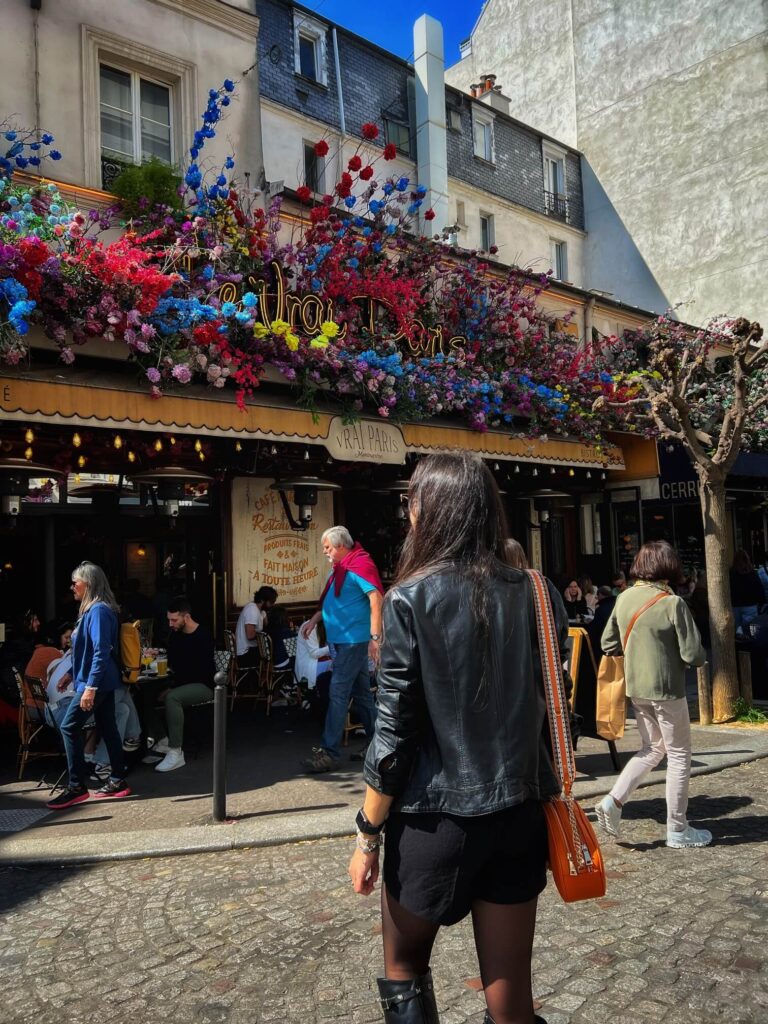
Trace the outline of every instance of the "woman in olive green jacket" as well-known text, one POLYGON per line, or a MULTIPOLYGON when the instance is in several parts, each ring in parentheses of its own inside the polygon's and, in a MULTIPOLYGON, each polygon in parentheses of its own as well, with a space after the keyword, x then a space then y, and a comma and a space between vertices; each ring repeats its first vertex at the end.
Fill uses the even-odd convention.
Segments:
POLYGON ((636 581, 634 586, 620 594, 602 636, 602 649, 606 654, 623 655, 627 696, 632 702, 642 747, 626 766, 608 795, 595 808, 599 824, 611 835, 618 836, 623 805, 643 779, 667 756, 666 800, 667 804, 667 847, 678 848, 706 846, 712 841, 712 832, 691 827, 686 818, 691 758, 690 722, 685 691, 686 667, 703 665, 707 659, 700 636, 688 606, 671 588, 681 578, 681 565, 675 550, 665 540, 644 544, 635 558, 630 573, 636 581))

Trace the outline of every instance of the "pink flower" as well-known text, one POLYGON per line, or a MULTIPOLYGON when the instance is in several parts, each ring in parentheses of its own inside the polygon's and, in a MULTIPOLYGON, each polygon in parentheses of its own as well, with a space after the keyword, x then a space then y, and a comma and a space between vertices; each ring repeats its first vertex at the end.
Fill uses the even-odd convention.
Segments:
POLYGON ((188 365, 184 364, 175 364, 172 369, 172 376, 178 381, 183 384, 189 383, 191 379, 192 375, 191 371, 188 365))
POLYGON ((61 351, 60 357, 65 364, 72 364, 75 360, 75 355, 71 347, 64 347, 61 351))
POLYGON ((153 384, 159 383, 161 379, 161 374, 155 367, 151 367, 146 371, 146 375, 149 381, 153 384))

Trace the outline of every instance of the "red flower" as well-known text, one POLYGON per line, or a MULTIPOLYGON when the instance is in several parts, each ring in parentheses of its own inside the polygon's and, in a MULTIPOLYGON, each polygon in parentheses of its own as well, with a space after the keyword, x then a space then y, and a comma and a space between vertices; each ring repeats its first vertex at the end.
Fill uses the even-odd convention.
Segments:
POLYGON ((319 157, 323 157, 327 155, 329 151, 329 146, 326 140, 321 140, 314 144, 314 149, 315 155, 319 157))
POLYGON ((366 140, 373 141, 379 136, 379 127, 373 123, 367 122, 362 125, 361 130, 363 136, 366 140))
POLYGON ((435 217, 435 211, 431 208, 424 213, 424 219, 431 222, 435 217))
POLYGON ((396 158, 397 152, 396 145, 393 143, 387 143, 384 148, 383 155, 385 160, 392 160, 396 158))
POLYGON ((359 155, 355 154, 349 161, 348 166, 349 170, 355 172, 360 170, 362 166, 362 161, 359 155))
POLYGON ((327 219, 328 213, 328 208, 325 206, 316 206, 310 212, 310 220, 314 223, 318 223, 327 219))
POLYGON ((312 192, 310 188, 305 185, 301 185, 297 190, 297 196, 300 201, 304 203, 308 203, 312 197, 312 192))
POLYGON ((492 245, 489 250, 490 255, 494 255, 498 253, 498 246, 494 245, 492 245))
POLYGON ((374 171, 373 166, 368 165, 363 167, 359 175, 360 179, 366 181, 373 177, 374 171))

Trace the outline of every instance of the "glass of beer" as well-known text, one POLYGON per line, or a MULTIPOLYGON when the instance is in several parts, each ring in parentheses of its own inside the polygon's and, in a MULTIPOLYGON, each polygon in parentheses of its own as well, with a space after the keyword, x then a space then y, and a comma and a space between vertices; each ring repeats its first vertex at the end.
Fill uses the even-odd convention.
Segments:
POLYGON ((156 657, 157 671, 158 676, 166 676, 168 668, 167 652, 163 649, 158 649, 156 657))

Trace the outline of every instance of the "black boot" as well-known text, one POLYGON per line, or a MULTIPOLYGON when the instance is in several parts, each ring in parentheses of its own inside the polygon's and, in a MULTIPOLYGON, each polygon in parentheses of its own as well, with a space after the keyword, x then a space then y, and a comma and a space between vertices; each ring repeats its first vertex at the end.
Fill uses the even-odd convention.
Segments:
POLYGON ((415 979, 401 981, 382 978, 377 979, 381 1004, 384 1011, 385 1024, 440 1024, 434 993, 431 970, 415 979))

